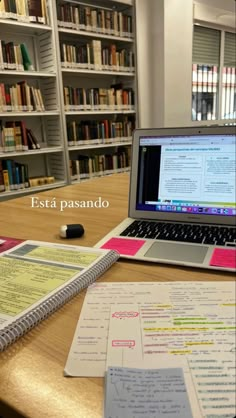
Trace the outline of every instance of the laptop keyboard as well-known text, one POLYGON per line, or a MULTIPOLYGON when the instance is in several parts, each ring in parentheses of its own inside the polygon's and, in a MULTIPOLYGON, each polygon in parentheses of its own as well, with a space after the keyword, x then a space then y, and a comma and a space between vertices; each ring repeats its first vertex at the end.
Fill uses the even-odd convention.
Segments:
POLYGON ((203 244, 222 245, 228 245, 234 247, 236 246, 236 227, 224 227, 194 224, 184 224, 164 222, 140 221, 135 221, 125 229, 120 235, 124 236, 151 239, 166 240, 203 244))

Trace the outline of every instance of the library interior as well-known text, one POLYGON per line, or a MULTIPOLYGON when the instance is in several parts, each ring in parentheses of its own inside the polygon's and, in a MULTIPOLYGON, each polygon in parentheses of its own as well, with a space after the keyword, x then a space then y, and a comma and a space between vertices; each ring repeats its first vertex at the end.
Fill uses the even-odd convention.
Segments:
POLYGON ((236 282, 236 0, 0 0, 0 418, 236 418, 236 282))

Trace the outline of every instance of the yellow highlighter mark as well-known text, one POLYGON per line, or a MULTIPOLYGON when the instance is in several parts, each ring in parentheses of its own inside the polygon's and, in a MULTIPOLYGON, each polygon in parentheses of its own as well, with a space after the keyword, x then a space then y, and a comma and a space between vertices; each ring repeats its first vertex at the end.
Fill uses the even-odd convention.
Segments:
POLYGON ((186 342, 185 345, 187 346, 191 346, 196 345, 194 346, 198 345, 196 346, 203 345, 214 345, 214 343, 209 341, 204 341, 206 342, 186 342))
POLYGON ((100 256, 94 252, 84 252, 64 249, 60 248, 41 247, 37 247, 27 253, 27 257, 42 260, 47 260, 53 262, 58 262, 64 264, 69 264, 86 267, 96 260, 100 256))
POLYGON ((158 304, 156 305, 155 306, 155 307, 162 308, 167 308, 170 309, 168 308, 172 309, 174 307, 172 305, 158 304))
POLYGON ((0 257, 0 270, 4 271, 4 282, 1 283, 0 300, 0 314, 11 316, 16 316, 35 303, 39 302, 44 297, 64 284, 75 276, 80 271, 76 268, 64 268, 60 266, 55 266, 38 263, 29 262, 24 260, 11 259, 6 257, 0 257))
POLYGON ((151 332, 157 332, 162 331, 160 332, 167 331, 171 331, 175 332, 180 331, 178 332, 189 331, 209 331, 209 328, 191 327, 184 327, 178 328, 180 327, 169 327, 167 328, 144 328, 144 331, 151 332))
POLYGON ((219 306, 226 307, 235 307, 236 305, 236 303, 224 303, 226 304, 222 304, 219 306))

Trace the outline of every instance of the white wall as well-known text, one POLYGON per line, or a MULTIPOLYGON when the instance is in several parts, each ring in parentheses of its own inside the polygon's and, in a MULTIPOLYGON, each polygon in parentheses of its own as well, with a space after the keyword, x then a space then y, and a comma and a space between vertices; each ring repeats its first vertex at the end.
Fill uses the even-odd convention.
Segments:
POLYGON ((192 70, 192 38, 193 28, 192 23, 193 19, 192 12, 193 11, 191 1, 181 0, 164 0, 165 7, 164 16, 165 27, 164 30, 164 51, 165 73, 165 80, 164 84, 165 88, 165 111, 164 126, 174 126, 189 125, 191 118, 191 110, 192 94, 191 90, 192 70))
POLYGON ((137 69, 138 91, 139 127, 155 127, 189 125, 191 114, 191 79, 192 57, 192 0, 136 0, 136 23, 137 45, 137 69))

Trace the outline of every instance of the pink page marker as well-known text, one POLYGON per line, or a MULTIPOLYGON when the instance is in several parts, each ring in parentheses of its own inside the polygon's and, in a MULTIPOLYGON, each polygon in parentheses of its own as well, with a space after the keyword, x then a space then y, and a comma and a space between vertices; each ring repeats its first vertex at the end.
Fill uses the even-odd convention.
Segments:
POLYGON ((214 251, 210 261, 210 265, 212 266, 225 267, 229 268, 236 269, 236 249, 226 249, 216 248, 214 251))
POLYGON ((120 254, 134 256, 138 251, 144 244, 146 242, 145 240, 133 239, 116 238, 112 238, 106 242, 101 248, 108 249, 112 249, 118 251, 120 254))

